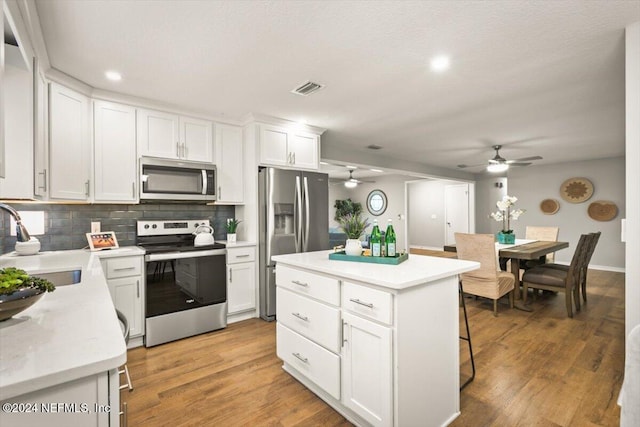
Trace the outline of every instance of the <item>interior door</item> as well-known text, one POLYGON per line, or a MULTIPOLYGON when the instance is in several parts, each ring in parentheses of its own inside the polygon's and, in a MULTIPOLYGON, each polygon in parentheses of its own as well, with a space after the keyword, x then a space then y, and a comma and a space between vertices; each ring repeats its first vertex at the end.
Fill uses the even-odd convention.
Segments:
POLYGON ((455 185, 449 185, 445 186, 444 198, 445 206, 445 244, 455 244, 454 233, 458 232, 465 233, 469 233, 470 229, 469 224, 469 184, 457 184, 455 185))

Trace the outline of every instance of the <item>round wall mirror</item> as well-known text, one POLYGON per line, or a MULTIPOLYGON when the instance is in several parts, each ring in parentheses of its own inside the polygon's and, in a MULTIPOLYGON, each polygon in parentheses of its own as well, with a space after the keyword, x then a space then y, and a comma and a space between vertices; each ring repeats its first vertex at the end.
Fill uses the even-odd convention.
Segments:
POLYGON ((387 198, 384 192, 380 190, 374 190, 369 193, 367 200, 367 207, 369 212, 374 216, 378 216, 385 212, 387 205, 387 198))

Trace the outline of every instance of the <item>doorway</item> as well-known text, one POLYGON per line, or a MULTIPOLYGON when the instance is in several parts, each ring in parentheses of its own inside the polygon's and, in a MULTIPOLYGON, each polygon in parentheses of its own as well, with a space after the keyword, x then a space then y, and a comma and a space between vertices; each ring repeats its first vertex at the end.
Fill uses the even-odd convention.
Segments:
POLYGON ((446 185, 444 191, 445 223, 445 244, 455 244, 455 232, 466 233, 470 233, 469 208, 469 184, 465 184, 446 185))

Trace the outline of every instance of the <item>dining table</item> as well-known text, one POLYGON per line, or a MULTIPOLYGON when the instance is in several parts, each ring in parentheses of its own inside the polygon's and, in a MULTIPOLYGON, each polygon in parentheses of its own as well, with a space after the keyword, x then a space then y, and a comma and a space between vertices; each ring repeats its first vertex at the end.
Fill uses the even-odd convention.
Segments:
MULTIPOLYGON (((511 261, 511 271, 519 284, 521 262, 532 260, 542 259, 546 255, 569 247, 569 243, 560 241, 546 241, 522 239, 516 239, 515 244, 501 244, 496 242, 496 253, 499 258, 508 259, 511 261)), ((444 251, 451 252, 457 252, 455 244, 444 245, 444 251)), ((514 288, 514 296, 517 301, 522 298, 519 285, 514 288)), ((526 311, 531 311, 531 309, 520 304, 516 304, 516 308, 526 311)))

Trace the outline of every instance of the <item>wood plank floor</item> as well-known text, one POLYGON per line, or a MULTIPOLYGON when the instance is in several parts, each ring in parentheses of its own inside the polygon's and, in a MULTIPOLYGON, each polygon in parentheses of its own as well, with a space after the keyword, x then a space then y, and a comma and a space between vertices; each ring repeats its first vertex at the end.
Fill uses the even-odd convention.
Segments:
MULTIPOLYGON (((588 279, 588 304, 572 320, 566 317, 563 294, 544 295, 533 303, 533 313, 509 309, 505 299, 499 307, 499 317, 492 316, 492 303, 487 300, 466 298, 477 367, 476 379, 461 394, 461 414, 452 426, 618 426, 619 410, 616 401, 622 380, 624 363, 624 274, 591 270, 588 279)), ((128 401, 129 426, 349 426, 346 420, 281 369, 281 362, 275 355, 275 324, 255 319, 230 325, 226 329, 147 349, 137 348, 128 352, 128 364, 135 390, 121 392, 122 399, 128 401)), ((461 379, 470 373, 469 353, 465 342, 461 341, 461 379)))

